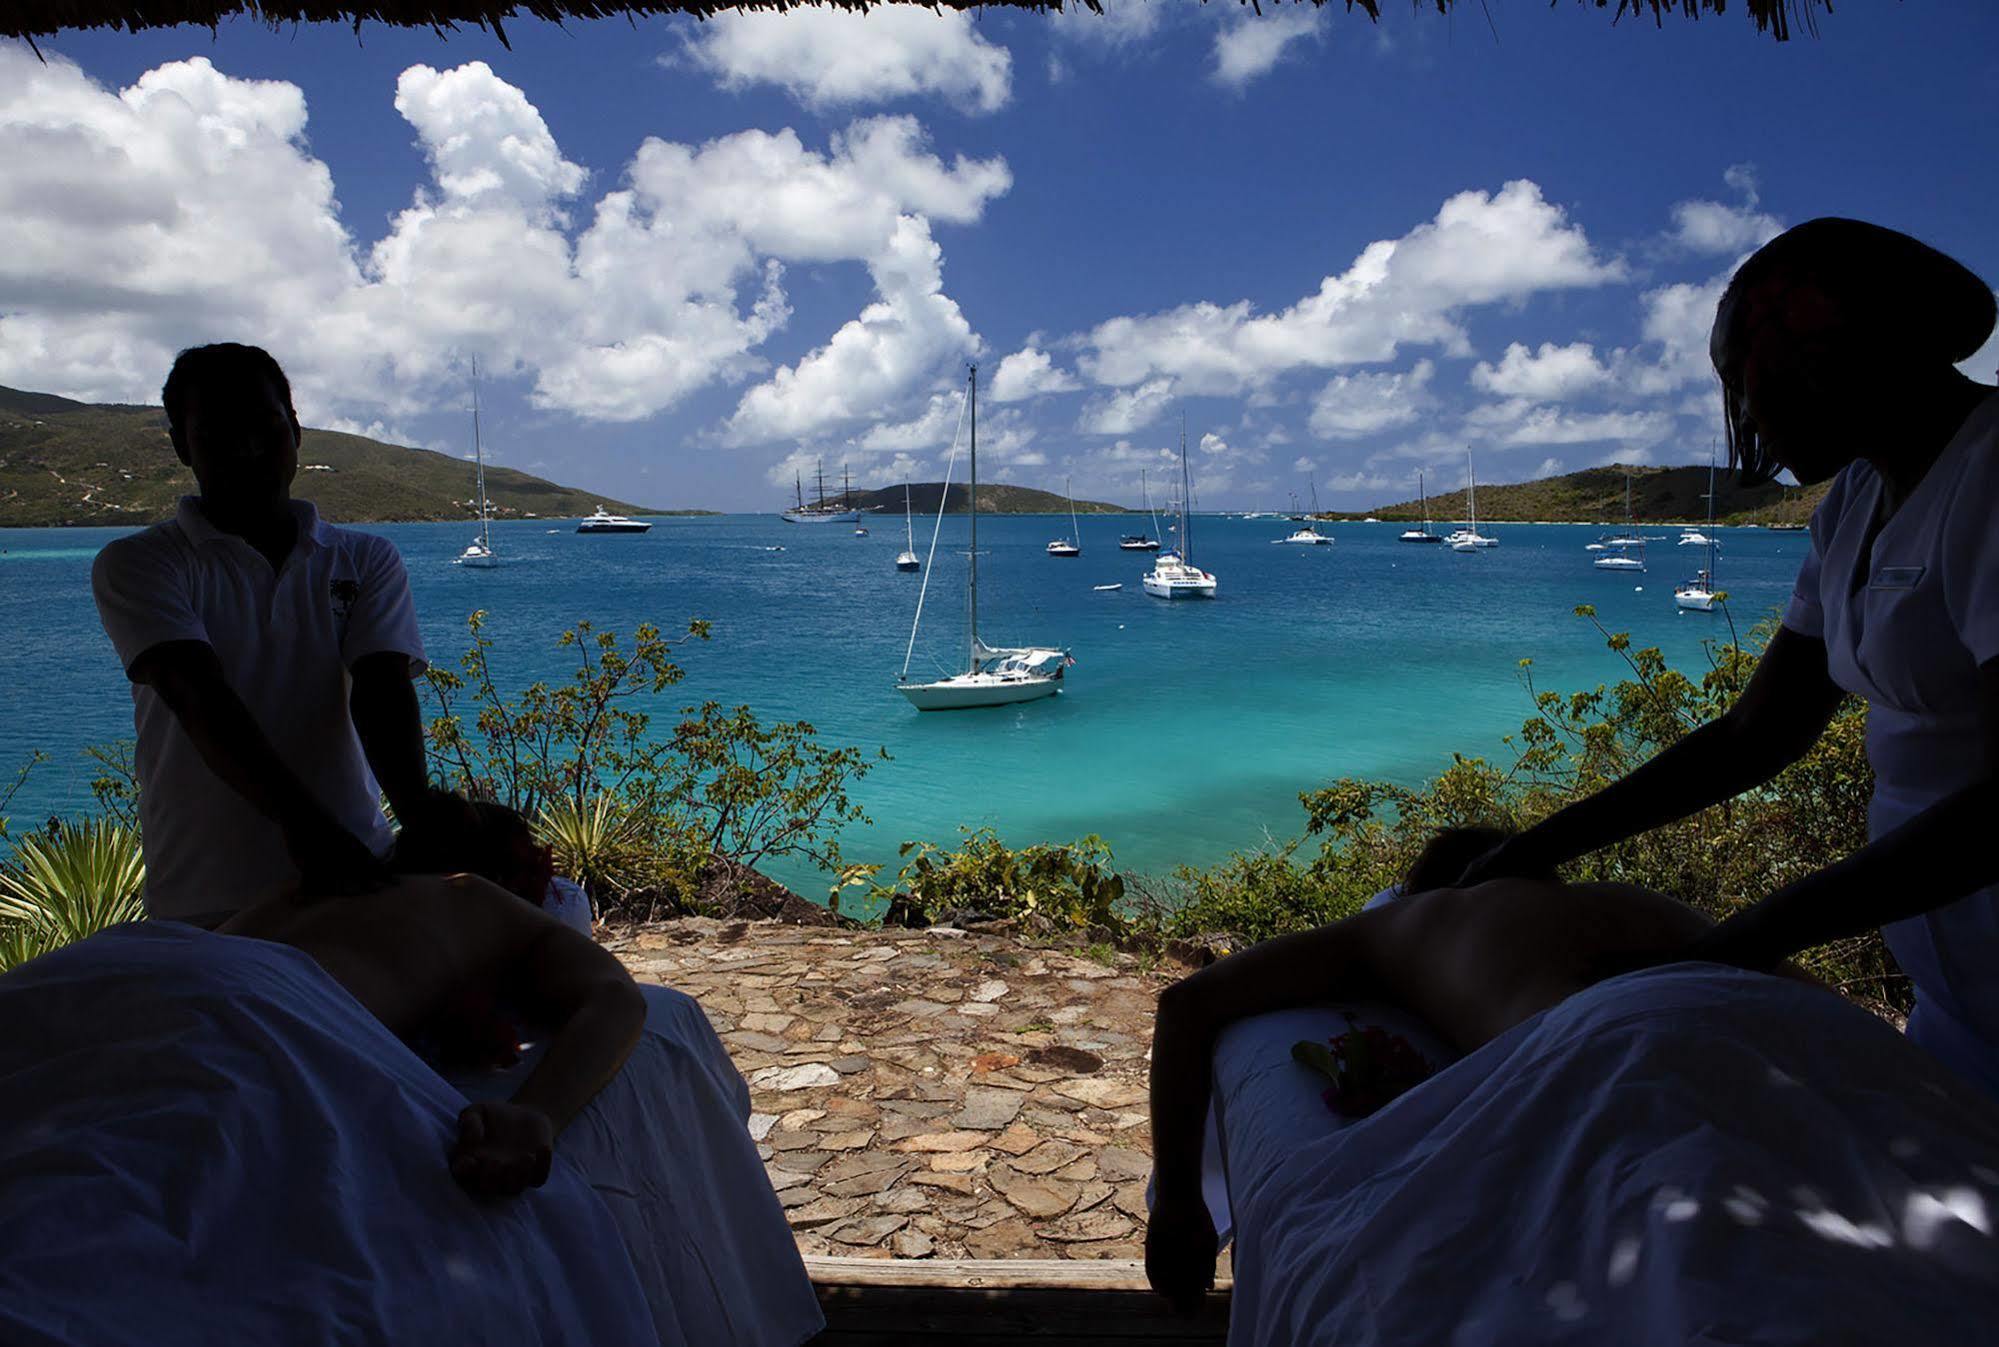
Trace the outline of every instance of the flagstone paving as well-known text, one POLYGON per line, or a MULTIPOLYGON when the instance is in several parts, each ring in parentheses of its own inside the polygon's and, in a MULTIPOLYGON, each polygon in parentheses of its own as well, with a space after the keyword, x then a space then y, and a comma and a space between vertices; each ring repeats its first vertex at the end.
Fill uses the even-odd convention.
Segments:
POLYGON ((752 1089, 751 1132, 803 1253, 911 1258, 1142 1258, 1145 1183, 1151 1167, 1146 1078, 1153 1011, 1159 991, 1183 969, 1148 971, 1129 955, 1036 947, 1008 936, 952 930, 859 930, 689 918, 607 935, 604 942, 642 980, 673 986, 698 998, 752 1089))

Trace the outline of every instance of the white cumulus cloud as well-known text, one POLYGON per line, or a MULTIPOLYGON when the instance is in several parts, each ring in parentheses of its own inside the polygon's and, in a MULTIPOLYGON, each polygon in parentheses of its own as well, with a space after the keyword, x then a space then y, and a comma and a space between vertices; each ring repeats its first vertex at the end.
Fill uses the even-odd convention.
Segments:
POLYGON ((1358 438, 1413 422, 1426 404, 1425 391, 1434 374, 1434 364, 1426 359, 1405 372, 1383 373, 1368 372, 1336 376, 1314 396, 1308 427, 1314 435, 1330 439, 1358 438))
POLYGON ((1173 399, 1175 390, 1171 379, 1162 378, 1153 380, 1134 388, 1117 390, 1086 405, 1076 427, 1086 433, 1109 435, 1128 435, 1154 424, 1173 399))
POLYGON ((1050 394, 1072 391, 1082 386, 1073 375, 1055 366, 1049 354, 1030 345, 1001 359, 991 381, 989 397, 996 402, 1022 401, 1050 394))
POLYGON ((1498 365, 1480 361, 1469 375, 1474 388, 1503 397, 1545 401, 1564 401, 1608 386, 1612 377, 1610 369, 1599 360, 1591 343, 1577 342, 1562 347, 1546 341, 1534 352, 1521 343, 1510 343, 1498 365))
POLYGON ((1704 199, 1679 202, 1673 209, 1672 242, 1689 251, 1702 254, 1737 254, 1751 251, 1781 232, 1784 226, 1777 218, 1759 210, 1760 196, 1754 165, 1736 164, 1725 170, 1724 180, 1741 198, 1733 204, 1704 199))
POLYGON ((1112 318, 1089 332, 1081 369, 1097 382, 1123 388, 1165 375, 1177 378, 1184 393, 1234 396, 1293 370, 1389 361, 1404 344, 1435 345, 1454 355, 1469 353, 1459 314, 1469 307, 1519 301, 1542 292, 1601 285, 1624 278, 1622 263, 1599 256, 1585 234, 1530 181, 1518 180, 1493 193, 1466 191, 1447 199, 1435 217, 1398 238, 1373 242, 1340 274, 1325 277, 1317 291, 1277 314, 1258 315, 1247 300, 1225 305, 1202 301, 1148 316, 1112 318))
POLYGON ((816 110, 871 104, 922 95, 940 96, 968 111, 991 113, 1006 105, 1011 91, 1011 59, 1007 50, 984 39, 969 12, 883 5, 861 12, 803 6, 783 12, 719 13, 698 24, 686 42, 687 58, 729 88, 774 84, 816 110))
POLYGON ((1214 41, 1215 64, 1210 76, 1215 82, 1239 91, 1275 67, 1292 43, 1317 38, 1322 30, 1323 14, 1314 6, 1302 4, 1273 6, 1260 12, 1240 7, 1225 20, 1214 41))

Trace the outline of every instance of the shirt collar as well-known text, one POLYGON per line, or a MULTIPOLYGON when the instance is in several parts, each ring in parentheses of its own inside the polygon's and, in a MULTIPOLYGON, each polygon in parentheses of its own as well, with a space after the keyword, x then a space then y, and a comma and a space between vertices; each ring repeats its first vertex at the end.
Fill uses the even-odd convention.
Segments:
MULTIPOLYGON (((206 516, 196 495, 180 496, 176 512, 176 523, 198 547, 235 536, 218 529, 206 516)), ((305 500, 293 499, 288 502, 288 507, 298 525, 298 546, 330 547, 333 543, 333 526, 321 520, 313 503, 305 500)))

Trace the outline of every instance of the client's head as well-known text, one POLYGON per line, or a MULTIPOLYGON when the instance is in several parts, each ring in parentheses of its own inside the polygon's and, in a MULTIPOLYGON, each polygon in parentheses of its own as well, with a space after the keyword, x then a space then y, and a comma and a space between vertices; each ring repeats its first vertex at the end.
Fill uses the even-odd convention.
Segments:
POLYGON ((395 868, 410 873, 469 873, 478 875, 538 905, 553 878, 552 848, 538 841, 526 819, 516 811, 493 802, 475 801, 465 804, 466 826, 418 839, 414 846, 398 846, 395 868))
MULTIPOLYGON (((1467 826, 1442 830, 1432 838, 1411 866, 1402 883, 1402 892, 1407 895, 1455 885, 1470 865, 1512 835, 1509 830, 1487 826, 1467 826)), ((1554 881, 1555 875, 1550 872, 1526 877, 1554 881)))

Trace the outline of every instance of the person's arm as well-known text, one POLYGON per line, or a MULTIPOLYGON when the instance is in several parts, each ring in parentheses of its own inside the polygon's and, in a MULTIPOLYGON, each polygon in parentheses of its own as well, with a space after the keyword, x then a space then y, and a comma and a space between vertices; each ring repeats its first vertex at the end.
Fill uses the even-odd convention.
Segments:
POLYGON ((1458 883, 1467 886, 1498 877, 1543 871, 1600 848, 1643 833, 1763 785, 1810 750, 1837 710, 1843 694, 1829 675, 1824 641, 1782 626, 1767 647, 1745 691, 1727 713, 1691 733, 1625 777, 1499 845, 1467 870, 1458 883))
POLYGON ((1147 1232, 1147 1276, 1152 1287, 1187 1313, 1199 1308, 1201 1295, 1212 1285, 1217 1248, 1216 1235, 1201 1194, 1201 1163, 1215 1043, 1222 1030, 1237 1020, 1286 1008, 1322 1003, 1336 995, 1362 998, 1379 993, 1378 947, 1384 927, 1398 916, 1393 906, 1312 931, 1280 937, 1227 957, 1166 989, 1159 999, 1151 1057, 1151 1119, 1154 1160, 1154 1204, 1147 1232))
POLYGON ((399 820, 407 824, 422 815, 431 802, 420 704, 410 672, 410 658, 399 651, 379 651, 361 657, 351 665, 350 715, 371 771, 399 820))
POLYGON ((1999 849, 1990 832, 1999 813, 1999 658, 1979 668, 1984 779, 1939 801, 1845 859, 1779 891, 1723 922, 1683 953, 1683 957, 1763 969, 1805 949, 1938 909, 1999 881, 1999 849))
POLYGON ((524 906, 520 913, 538 928, 511 977, 536 1020, 556 1027, 543 1057, 510 1100, 477 1102, 460 1113, 460 1133, 451 1158, 452 1175, 471 1193, 487 1197, 511 1196, 547 1180, 556 1135, 617 1073, 638 1042, 646 1019, 646 1004, 630 976, 616 958, 593 941, 524 906))
POLYGON ((138 656, 128 671, 131 681, 151 687, 170 709, 210 770, 247 802, 280 828, 307 893, 362 892, 382 885, 387 872, 362 841, 342 827, 278 754, 244 702, 229 684, 217 654, 207 642, 188 640, 157 644, 138 656))

